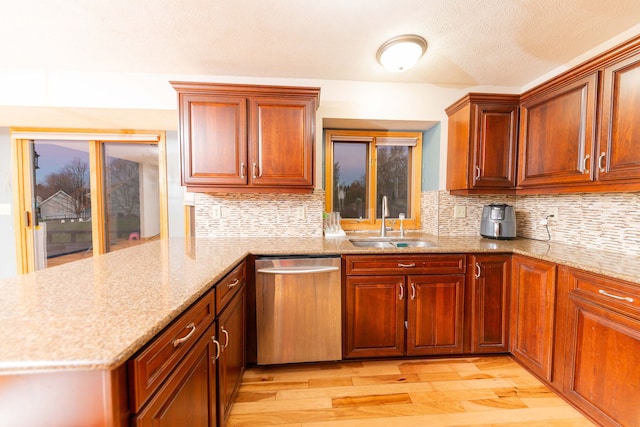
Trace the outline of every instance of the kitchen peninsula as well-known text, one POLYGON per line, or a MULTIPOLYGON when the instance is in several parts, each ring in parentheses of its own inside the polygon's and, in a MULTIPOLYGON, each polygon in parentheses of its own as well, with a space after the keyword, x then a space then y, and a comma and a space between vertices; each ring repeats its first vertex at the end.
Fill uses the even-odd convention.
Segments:
POLYGON ((534 240, 495 241, 478 237, 451 237, 420 235, 436 245, 429 248, 356 248, 347 239, 293 238, 176 239, 154 242, 26 275, 0 281, 0 377, 0 425, 35 425, 44 418, 53 425, 90 425, 126 426, 130 412, 127 361, 197 301, 250 255, 323 254, 441 254, 448 253, 471 254, 513 254, 634 283, 640 285, 640 263, 634 258, 534 240))

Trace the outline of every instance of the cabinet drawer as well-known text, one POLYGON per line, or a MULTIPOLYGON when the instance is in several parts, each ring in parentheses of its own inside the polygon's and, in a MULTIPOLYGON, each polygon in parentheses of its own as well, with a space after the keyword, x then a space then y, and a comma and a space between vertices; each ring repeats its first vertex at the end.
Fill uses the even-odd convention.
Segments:
POLYGON ((346 275, 394 274, 465 274, 465 255, 453 254, 447 254, 445 255, 381 255, 359 256, 348 256, 345 258, 346 262, 346 275))
POLYGON ((246 281, 246 263, 242 262, 222 279, 218 283, 216 287, 216 313, 220 313, 246 281))
POLYGON ((133 412, 137 412, 174 369, 178 363, 212 322, 215 316, 215 293, 212 289, 145 346, 138 355, 129 360, 130 377, 129 375, 130 390, 133 390, 131 403, 133 412))
POLYGON ((630 283, 600 276, 591 273, 574 270, 572 288, 571 294, 575 295, 579 295, 601 305, 609 307, 621 312, 640 318, 640 286, 630 283))

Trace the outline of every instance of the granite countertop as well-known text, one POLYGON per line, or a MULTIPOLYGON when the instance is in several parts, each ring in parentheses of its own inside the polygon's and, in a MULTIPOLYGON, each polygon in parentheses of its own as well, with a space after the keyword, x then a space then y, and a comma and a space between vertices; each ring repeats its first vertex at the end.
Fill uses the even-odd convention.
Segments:
POLYGON ((640 261, 634 257, 530 240, 497 241, 476 237, 449 237, 412 234, 407 237, 426 239, 434 243, 436 247, 384 249, 354 247, 346 238, 218 238, 178 239, 151 242, 99 256, 0 281, 0 373, 58 369, 112 369, 122 364, 249 254, 278 255, 296 254, 419 253, 517 253, 630 281, 640 284, 640 261))

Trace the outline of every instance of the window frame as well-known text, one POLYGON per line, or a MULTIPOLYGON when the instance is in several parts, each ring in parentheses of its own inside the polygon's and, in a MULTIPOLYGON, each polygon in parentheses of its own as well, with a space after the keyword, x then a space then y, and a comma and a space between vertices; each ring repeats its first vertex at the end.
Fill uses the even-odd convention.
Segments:
POLYGON ((97 256, 108 251, 104 226, 105 216, 103 178, 104 143, 153 144, 158 145, 159 191, 160 240, 168 239, 168 212, 166 142, 166 135, 165 131, 84 130, 17 128, 10 128, 12 144, 12 163, 15 167, 13 175, 14 226, 16 235, 17 273, 22 274, 37 271, 33 243, 35 228, 33 224, 34 213, 31 201, 33 197, 32 187, 32 177, 29 172, 32 162, 30 151, 31 140, 75 140, 89 142, 90 179, 93 217, 92 226, 93 256, 97 256))
MULTIPOLYGON (((422 143, 423 133, 416 131, 384 131, 325 129, 325 210, 329 212, 333 211, 334 190, 333 185, 334 142, 348 143, 348 137, 354 137, 353 143, 369 143, 367 150, 368 156, 367 172, 368 180, 367 205, 368 217, 363 219, 341 218, 341 225, 344 231, 368 231, 379 230, 381 226, 381 219, 376 218, 377 148, 376 142, 378 138, 411 138, 416 140, 416 146, 410 147, 410 165, 409 176, 410 194, 409 201, 412 215, 403 221, 404 230, 420 230, 420 200, 422 180, 422 143), (341 141, 333 141, 337 137, 341 141), (371 138, 370 142, 367 138, 371 138)), ((399 219, 395 218, 387 218, 387 226, 391 226, 395 230, 399 230, 399 219)))

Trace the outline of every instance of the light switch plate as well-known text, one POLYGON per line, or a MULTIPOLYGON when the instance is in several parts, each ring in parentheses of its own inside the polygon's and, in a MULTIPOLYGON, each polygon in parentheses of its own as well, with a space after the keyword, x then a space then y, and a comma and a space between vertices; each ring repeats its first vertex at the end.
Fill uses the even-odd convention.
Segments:
POLYGON ((7 203, 0 203, 0 215, 7 216, 11 215, 11 205, 7 203))

